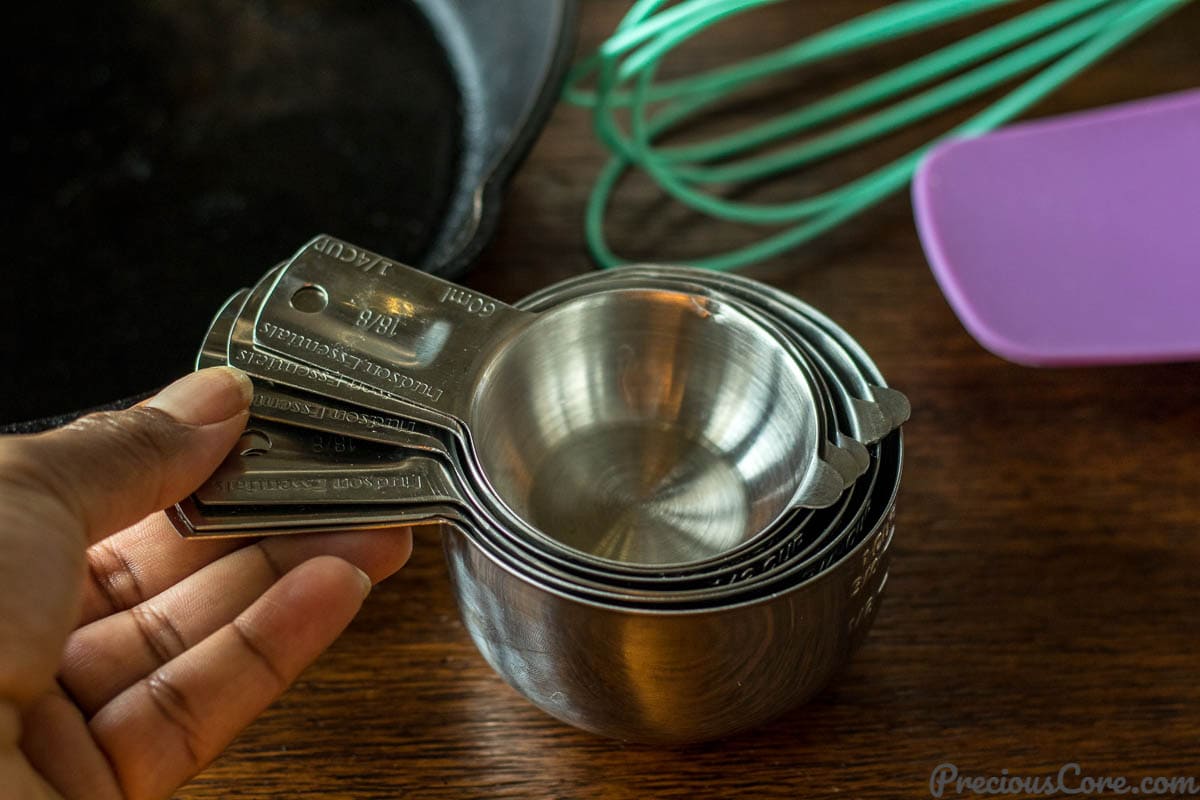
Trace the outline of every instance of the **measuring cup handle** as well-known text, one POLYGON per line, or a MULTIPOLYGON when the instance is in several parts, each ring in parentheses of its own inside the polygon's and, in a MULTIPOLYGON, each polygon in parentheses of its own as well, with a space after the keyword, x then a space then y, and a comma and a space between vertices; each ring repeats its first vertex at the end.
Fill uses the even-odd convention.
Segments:
POLYGON ((476 370, 489 353, 489 346, 532 317, 501 302, 324 234, 307 243, 283 268, 259 311, 254 333, 256 344, 347 377, 429 409, 459 417, 468 399, 476 370))
POLYGON ((450 457, 449 449, 445 442, 426 429, 422 430, 418 423, 403 417, 375 412, 346 404, 339 404, 314 396, 280 391, 256 381, 250 407, 251 416, 257 419, 280 423, 314 431, 423 452, 433 453, 446 458, 450 457))
POLYGON ((446 525, 454 532, 469 536, 469 527, 464 524, 462 516, 452 508, 441 506, 410 506, 385 515, 334 524, 321 524, 321 519, 282 518, 271 520, 264 517, 248 518, 241 516, 221 519, 215 524, 213 518, 203 516, 191 498, 186 499, 164 511, 168 521, 180 536, 187 539, 235 538, 256 538, 264 536, 304 535, 314 533, 347 532, 406 526, 446 525))
POLYGON ((377 460, 372 457, 358 458, 337 451, 337 438, 332 438, 325 452, 316 454, 299 449, 272 450, 271 436, 252 426, 239 446, 194 493, 193 500, 205 507, 238 507, 302 506, 316 509, 320 507, 437 504, 464 507, 467 502, 448 466, 437 458, 412 451, 401 450, 399 457, 377 460))

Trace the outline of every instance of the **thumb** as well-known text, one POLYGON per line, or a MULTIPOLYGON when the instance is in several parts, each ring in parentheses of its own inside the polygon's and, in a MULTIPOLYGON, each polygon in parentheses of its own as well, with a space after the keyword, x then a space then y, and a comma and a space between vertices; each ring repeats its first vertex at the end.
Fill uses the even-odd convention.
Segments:
POLYGON ((182 498, 212 473, 235 443, 245 425, 252 388, 246 374, 225 366, 189 374, 134 409, 89 415, 61 429, 31 436, 0 437, 0 653, 0 701, 7 699, 23 704, 52 681, 64 640, 78 612, 87 544, 109 535, 182 498))
POLYGON ((26 525, 77 533, 81 542, 95 542, 185 497, 215 470, 243 432, 253 388, 247 375, 231 367, 219 367, 188 374, 133 409, 88 415, 60 429, 37 435, 0 439, 0 500, 10 511, 19 510, 26 525))

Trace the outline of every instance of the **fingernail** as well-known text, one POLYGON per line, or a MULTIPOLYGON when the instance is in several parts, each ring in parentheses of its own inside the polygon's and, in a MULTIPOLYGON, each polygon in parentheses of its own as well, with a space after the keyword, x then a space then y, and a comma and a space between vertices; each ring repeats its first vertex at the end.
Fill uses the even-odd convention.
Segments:
POLYGON ((187 375, 166 387, 146 403, 147 407, 161 410, 180 422, 193 425, 206 425, 223 421, 247 409, 252 396, 253 388, 249 377, 243 371, 227 366, 204 369, 187 375))
POLYGON ((362 570, 356 567, 355 569, 359 576, 362 587, 362 594, 364 598, 369 594, 373 586, 371 578, 362 570))

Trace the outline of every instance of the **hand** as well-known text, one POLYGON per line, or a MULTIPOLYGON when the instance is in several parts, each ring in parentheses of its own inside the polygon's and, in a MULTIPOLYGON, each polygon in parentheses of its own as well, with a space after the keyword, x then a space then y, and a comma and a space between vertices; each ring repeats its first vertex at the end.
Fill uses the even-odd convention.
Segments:
POLYGON ((248 416, 250 381, 236 369, 218 368, 190 374, 135 409, 89 416, 59 430, 33 436, 0 438, 0 785, 6 798, 164 798, 206 765, 325 649, 355 616, 372 584, 404 565, 412 548, 409 530, 329 534, 246 541, 184 541, 158 512, 195 489, 217 466, 239 438, 248 416))

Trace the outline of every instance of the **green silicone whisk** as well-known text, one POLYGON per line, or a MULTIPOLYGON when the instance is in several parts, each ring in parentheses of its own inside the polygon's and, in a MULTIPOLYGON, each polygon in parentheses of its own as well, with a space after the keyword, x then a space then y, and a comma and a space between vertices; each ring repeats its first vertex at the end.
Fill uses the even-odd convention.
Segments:
POLYGON ((713 270, 733 270, 790 251, 905 187, 930 143, 840 187, 809 198, 779 203, 751 203, 725 199, 721 188, 787 173, 869 142, 1026 75, 1030 76, 1004 97, 949 131, 946 136, 975 136, 1005 123, 1156 21, 1190 0, 1054 0, 841 92, 741 130, 685 145, 661 146, 657 140, 741 90, 774 75, 859 50, 1010 3, 1016 0, 914 0, 894 3, 769 53, 681 79, 655 82, 660 62, 677 46, 728 17, 784 0, 638 0, 599 50, 576 66, 569 79, 564 99, 592 110, 594 131, 612 154, 589 196, 585 226, 588 245, 596 261, 605 268, 626 262, 611 249, 604 232, 606 211, 617 182, 631 167, 644 171, 671 197, 700 213, 722 220, 777 229, 751 245, 689 262, 713 270), (622 130, 615 113, 619 108, 628 114, 628 130, 622 130), (781 145, 768 153, 755 152, 767 145, 781 145))

